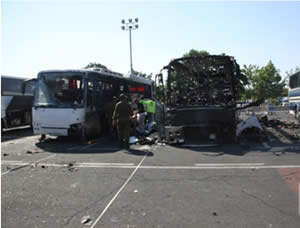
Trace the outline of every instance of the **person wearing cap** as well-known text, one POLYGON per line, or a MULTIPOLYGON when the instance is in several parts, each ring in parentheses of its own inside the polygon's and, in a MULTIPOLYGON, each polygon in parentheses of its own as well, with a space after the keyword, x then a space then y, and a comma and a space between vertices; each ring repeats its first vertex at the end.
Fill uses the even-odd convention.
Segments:
POLYGON ((130 105, 129 105, 125 95, 121 93, 120 97, 120 101, 116 104, 113 115, 112 120, 113 118, 113 125, 117 127, 118 136, 119 138, 120 146, 124 147, 127 149, 129 148, 129 144, 130 124, 130 118, 132 115, 132 109, 130 105))

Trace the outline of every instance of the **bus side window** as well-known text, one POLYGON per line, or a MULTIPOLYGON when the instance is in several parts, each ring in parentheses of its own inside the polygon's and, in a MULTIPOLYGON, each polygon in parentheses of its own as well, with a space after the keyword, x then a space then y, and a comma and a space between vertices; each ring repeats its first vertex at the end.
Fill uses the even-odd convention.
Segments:
POLYGON ((33 81, 25 82, 25 88, 24 95, 34 96, 32 95, 34 95, 35 85, 36 81, 35 80, 31 80, 33 81))
POLYGON ((102 81, 98 79, 98 81, 96 78, 95 86, 95 90, 96 104, 97 106, 101 106, 102 102, 103 103, 102 99, 103 89, 103 83, 102 81))
POLYGON ((88 84, 87 91, 87 105, 88 107, 92 106, 94 102, 93 103, 94 98, 93 100, 94 94, 94 82, 89 80, 88 79, 87 86, 88 84))

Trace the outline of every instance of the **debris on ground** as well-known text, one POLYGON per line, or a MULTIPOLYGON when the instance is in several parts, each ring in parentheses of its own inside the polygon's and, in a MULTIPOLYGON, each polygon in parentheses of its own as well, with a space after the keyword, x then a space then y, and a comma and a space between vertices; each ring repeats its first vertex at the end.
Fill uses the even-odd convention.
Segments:
POLYGON ((264 132, 262 127, 258 119, 255 115, 253 115, 246 120, 242 121, 237 125, 236 132, 236 136, 238 137, 238 141, 241 142, 249 141, 254 142, 263 142, 267 137, 264 132))
POLYGON ((212 212, 213 216, 218 216, 217 212, 213 212, 213 214, 212 212))
POLYGON ((277 128, 279 129, 285 127, 283 128, 292 129, 299 129, 300 127, 300 123, 290 122, 284 121, 277 119, 268 119, 268 116, 261 116, 263 117, 259 117, 259 122, 263 124, 264 126, 268 127, 277 128))
POLYGON ((300 136, 299 134, 300 124, 293 121, 284 121, 274 118, 268 118, 268 116, 263 116, 258 118, 260 122, 267 131, 271 137, 277 137, 283 140, 292 141, 294 141, 299 140, 300 136))
POLYGON ((67 168, 70 172, 76 171, 79 169, 75 167, 74 168, 74 163, 68 163, 67 168))
POLYGON ((81 222, 82 224, 86 224, 90 222, 91 220, 90 216, 84 216, 83 218, 82 216, 81 222))
POLYGON ((8 156, 8 154, 6 153, 4 153, 3 156, 8 156))
POLYGON ((138 143, 141 145, 151 145, 155 143, 155 139, 152 137, 144 137, 140 138, 140 139, 138 143))
POLYGON ((137 137, 133 136, 132 135, 129 139, 129 144, 134 144, 138 142, 139 141, 137 137))

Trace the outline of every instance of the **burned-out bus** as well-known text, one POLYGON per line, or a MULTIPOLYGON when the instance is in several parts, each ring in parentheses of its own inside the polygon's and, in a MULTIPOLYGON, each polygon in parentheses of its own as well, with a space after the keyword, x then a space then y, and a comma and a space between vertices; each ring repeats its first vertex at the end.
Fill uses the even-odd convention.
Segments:
POLYGON ((236 119, 235 111, 236 105, 236 92, 235 85, 240 73, 239 65, 236 62, 233 57, 227 56, 207 55, 209 56, 185 57, 172 60, 164 69, 167 69, 167 77, 165 89, 165 100, 166 110, 164 120, 164 131, 166 139, 168 143, 181 143, 187 145, 191 145, 206 144, 211 145, 235 141, 236 119))
POLYGON ((62 70, 57 70, 43 71, 38 74, 33 110, 33 126, 34 134, 58 136, 78 136, 84 138, 92 138, 104 134, 107 130, 107 125, 105 115, 106 108, 108 103, 112 102, 114 96, 118 97, 120 93, 124 93, 130 96, 135 96, 139 95, 148 98, 152 98, 152 84, 151 80, 132 75, 125 77, 122 74, 106 70, 101 68, 101 69, 62 70))
POLYGON ((34 92, 35 85, 35 81, 30 79, 18 77, 8 76, 1 76, 1 130, 13 128, 23 126, 31 126, 32 122, 32 116, 31 112, 32 108, 34 92))

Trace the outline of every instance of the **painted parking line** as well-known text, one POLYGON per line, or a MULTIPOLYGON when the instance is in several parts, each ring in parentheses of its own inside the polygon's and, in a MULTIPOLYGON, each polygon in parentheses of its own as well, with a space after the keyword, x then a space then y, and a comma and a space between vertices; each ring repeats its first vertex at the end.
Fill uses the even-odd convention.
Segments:
MULTIPOLYGON (((140 165, 139 168, 142 169, 164 169, 169 170, 167 169, 180 170, 210 170, 233 169, 270 169, 293 168, 300 168, 300 165, 263 165, 263 163, 254 163, 258 165, 250 165, 251 163, 247 164, 231 164, 227 165, 221 164, 204 164, 200 164, 192 166, 144 166, 140 165)), ((77 168, 123 168, 132 169, 138 167, 133 163, 78 163, 74 162, 76 163, 72 163, 72 167, 77 168)), ((40 163, 35 166, 58 167, 68 167, 71 165, 68 163, 63 164, 59 163, 40 163)), ((14 162, 2 161, 2 164, 17 165, 15 166, 26 165, 31 165, 36 163, 39 161, 29 163, 20 161, 18 162, 14 162)))
POLYGON ((17 167, 7 171, 3 173, 1 173, 2 176, 11 172, 18 169, 23 168, 28 166, 39 162, 45 160, 56 156, 56 154, 52 154, 54 155, 51 155, 41 159, 28 163, 27 163, 23 165, 21 165, 17 167))
POLYGON ((210 164, 204 163, 202 164, 193 164, 196 166, 214 166, 212 167, 216 166, 214 167, 225 166, 262 166, 265 164, 263 163, 220 163, 210 164))
POLYGON ((134 170, 123 185, 121 187, 111 200, 104 209, 92 225, 91 228, 94 228, 96 225, 101 219, 108 209, 118 196, 128 183, 132 178, 136 172, 141 166, 141 165, 147 156, 150 152, 149 150, 147 153, 136 167, 134 170))

